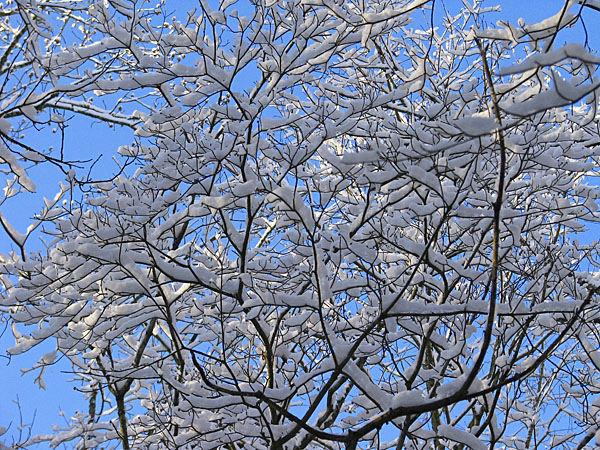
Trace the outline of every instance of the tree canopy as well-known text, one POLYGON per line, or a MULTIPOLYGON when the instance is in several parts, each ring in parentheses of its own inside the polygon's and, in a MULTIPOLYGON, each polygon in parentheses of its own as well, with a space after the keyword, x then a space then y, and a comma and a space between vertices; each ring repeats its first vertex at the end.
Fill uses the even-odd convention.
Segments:
POLYGON ((600 426, 600 289, 598 243, 579 235, 599 221, 596 175, 600 156, 599 81, 595 75, 600 59, 584 42, 561 44, 562 30, 598 18, 598 1, 565 2, 549 19, 533 24, 505 21, 490 26, 487 17, 496 10, 476 1, 456 11, 438 0, 374 0, 200 1, 184 13, 170 2, 9 0, 1 8, 0 162, 6 182, 0 204, 37 188, 30 172, 33 165, 54 165, 65 175, 24 234, 0 211, 0 223, 14 250, 0 255, 0 315, 12 326, 15 342, 8 354, 33 353, 41 342, 55 347, 34 365, 39 386, 44 387, 44 369, 61 358, 71 362, 75 385, 90 406, 50 433, 7 444, 26 449, 37 443, 80 449, 395 449, 592 448, 600 426), (136 137, 113 151, 120 168, 107 178, 95 177, 93 165, 69 159, 65 153, 24 143, 23 136, 81 120, 131 129, 136 137), (43 237, 43 248, 29 237, 43 237))

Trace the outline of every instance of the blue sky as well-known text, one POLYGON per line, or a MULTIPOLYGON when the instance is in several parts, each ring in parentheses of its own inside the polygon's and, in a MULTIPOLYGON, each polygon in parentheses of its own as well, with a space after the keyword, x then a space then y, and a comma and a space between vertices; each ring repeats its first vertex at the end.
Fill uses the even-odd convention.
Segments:
MULTIPOLYGON (((0 440, 10 444, 13 439, 19 440, 18 426, 21 421, 25 424, 31 423, 35 414, 34 433, 51 433, 51 424, 66 425, 66 419, 78 409, 85 409, 87 405, 79 394, 73 390, 73 385, 68 384, 70 366, 61 361, 46 370, 45 378, 47 390, 40 389, 34 382, 37 372, 32 372, 21 376, 20 369, 36 362, 50 348, 45 348, 28 355, 19 355, 9 360, 0 356, 0 378, 2 385, 0 392, 3 403, 0 413, 0 426, 11 428, 0 440), (20 399, 22 419, 14 402, 20 399), (65 420, 59 415, 61 409, 65 414, 65 420)), ((86 159, 104 155, 97 166, 95 174, 110 174, 116 167, 111 158, 119 145, 128 144, 133 140, 131 130, 108 128, 102 124, 89 125, 88 121, 74 120, 69 122, 65 135, 65 147, 68 157, 75 159, 86 159)), ((21 231, 25 230, 33 213, 42 207, 42 196, 53 197, 58 181, 63 180, 63 175, 56 169, 45 165, 32 170, 32 177, 37 184, 39 194, 19 196, 14 201, 2 206, 3 213, 13 220, 13 225, 21 231)), ((491 24, 492 20, 507 19, 515 23, 520 16, 527 22, 536 22, 558 12, 563 4, 563 0, 503 0, 485 2, 490 5, 501 4, 503 12, 488 16, 491 24)), ((588 10, 584 15, 590 36, 590 46, 600 49, 597 27, 600 23, 600 12, 588 10)), ((60 130, 55 133, 25 137, 37 145, 56 145, 60 140, 60 130)), ((563 44, 565 39, 582 43, 585 39, 584 31, 580 26, 571 32, 562 34, 556 44, 563 44)), ((0 338, 0 355, 4 355, 6 348, 12 346, 12 334, 8 328, 0 338)), ((10 246, 4 234, 0 234, 0 252, 10 251, 10 246)), ((445 2, 454 7, 462 3, 457 0, 445 2)), ((37 244, 31 241, 30 248, 36 248, 37 244)), ((6 324, 0 324, 0 333, 6 324)), ((441 8, 441 1, 437 0, 437 6, 441 8)))

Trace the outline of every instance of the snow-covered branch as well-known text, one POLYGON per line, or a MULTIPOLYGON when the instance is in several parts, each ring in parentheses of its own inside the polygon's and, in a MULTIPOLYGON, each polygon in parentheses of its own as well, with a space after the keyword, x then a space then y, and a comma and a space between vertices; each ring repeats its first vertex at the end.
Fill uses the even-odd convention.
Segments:
POLYGON ((56 345, 33 366, 43 387, 45 369, 59 359, 68 360, 89 411, 73 415, 67 426, 16 444, 20 449, 42 442, 80 449, 101 448, 353 449, 364 448, 585 448, 598 430, 600 339, 598 245, 578 236, 598 223, 600 191, 593 181, 600 161, 597 70, 600 60, 576 42, 557 47, 559 33, 594 10, 568 3, 547 20, 534 24, 502 22, 484 30, 486 11, 478 1, 434 23, 422 22, 441 15, 438 2, 256 1, 251 8, 235 1, 203 2, 190 12, 142 2, 96 1, 85 2, 20 2, 9 11, 3 57, 7 91, 2 93, 0 160, 8 177, 5 199, 36 189, 30 165, 51 163, 62 167, 67 181, 25 232, 2 212, 0 227, 20 251, 0 258, 0 302, 16 338, 9 354, 26 353, 45 341, 56 345), (113 155, 120 168, 114 176, 97 180, 64 157, 20 143, 20 135, 50 127, 68 134, 72 118, 134 130, 113 155), (34 231, 49 239, 41 252, 25 252, 34 231), (60 24, 79 24, 73 33, 60 24))

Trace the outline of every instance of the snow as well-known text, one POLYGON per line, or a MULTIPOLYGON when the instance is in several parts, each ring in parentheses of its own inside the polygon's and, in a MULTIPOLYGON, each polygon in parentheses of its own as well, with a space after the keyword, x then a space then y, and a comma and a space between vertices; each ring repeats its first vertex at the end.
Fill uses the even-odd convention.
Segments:
POLYGON ((3 118, 0 118, 0 132, 7 134, 9 133, 12 127, 11 123, 7 120, 3 118))
POLYGON ((18 163, 17 159, 13 153, 5 147, 1 141, 0 144, 0 163, 4 163, 8 165, 11 172, 16 176, 18 183, 30 192, 36 192, 36 187, 32 180, 28 177, 23 167, 18 163))
POLYGON ((502 108, 507 112, 516 116, 524 117, 530 115, 546 110, 558 107, 569 105, 578 101, 590 93, 596 90, 600 87, 600 80, 596 80, 590 83, 579 84, 577 79, 565 80, 557 73, 553 72, 553 78, 555 83, 553 87, 540 93, 536 93, 532 88, 531 97, 523 102, 512 104, 505 102, 501 104, 502 108))
POLYGON ((542 40, 553 36, 557 29, 566 27, 574 24, 577 19, 576 15, 568 12, 563 15, 563 11, 559 11, 558 13, 535 24, 528 24, 522 23, 517 27, 506 21, 498 21, 497 25, 504 28, 499 28, 480 30, 473 28, 471 32, 467 37, 467 40, 471 40, 475 36, 485 38, 500 40, 504 40, 515 43, 521 40, 531 39, 542 40))
POLYGON ((256 192, 257 184, 257 180, 251 180, 246 182, 235 185, 232 190, 233 194, 238 197, 244 197, 252 195, 256 192))
POLYGON ((600 1, 598 0, 578 0, 578 4, 585 5, 583 6, 589 7, 597 11, 600 11, 600 1))
POLYGON ((373 401, 376 403, 380 410, 385 410, 389 408, 393 401, 393 397, 388 393, 383 390, 371 380, 370 376, 359 368, 351 359, 343 368, 343 372, 354 382, 358 389, 359 389, 373 401))
POLYGON ((280 210, 293 212, 305 225, 305 229, 310 230, 314 229, 315 225, 312 212, 298 193, 289 186, 282 186, 272 191, 267 197, 266 201, 275 203, 280 210))
POLYGON ((43 377, 46 367, 47 366, 42 366, 37 377, 35 378, 34 383, 38 385, 40 389, 46 390, 47 387, 43 377))
POLYGON ((472 450, 487 450, 489 447, 473 434, 465 431, 460 430, 452 426, 444 424, 438 426, 437 433, 438 437, 446 438, 455 442, 463 444, 467 446, 472 450))
MULTIPOLYGON (((126 400, 128 408, 140 402, 151 411, 131 410, 131 426, 154 428, 147 445, 171 438, 155 423, 158 398, 180 428, 179 441, 195 448, 218 446, 242 432, 248 436, 284 436, 294 425, 264 430, 270 414, 260 395, 291 402, 290 413, 302 415, 313 403, 316 408, 304 423, 316 424, 333 402, 343 407, 328 430, 350 433, 398 411, 456 400, 435 436, 431 424, 414 422, 409 432, 418 447, 436 437, 478 450, 485 445, 466 428, 477 411, 457 412, 469 402, 451 397, 465 387, 488 317, 492 217, 500 155, 493 135, 499 127, 486 96, 479 53, 461 30, 462 17, 449 30, 440 22, 434 32, 398 28, 409 21, 408 9, 424 13, 425 0, 384 8, 367 2, 365 11, 344 1, 303 0, 294 11, 273 3, 265 25, 258 13, 238 21, 231 12, 199 8, 182 23, 170 20, 159 29, 124 0, 95 2, 97 26, 85 45, 66 44, 46 57, 37 89, 44 96, 14 97, 5 108, 32 120, 61 122, 74 114, 129 127, 141 138, 135 146, 122 141, 120 153, 131 163, 120 176, 96 185, 81 210, 58 208, 48 199, 41 215, 50 243, 23 265, 18 254, 5 255, 2 303, 22 332, 9 352, 23 352, 45 341, 59 348, 36 359, 40 367, 69 358, 86 391, 130 377, 137 378, 126 400), (266 344, 274 351, 273 389, 266 381, 266 344), (334 373, 344 384, 328 398, 320 397, 334 373), (426 335, 432 344, 431 363, 417 360, 426 335), (151 335, 139 366, 132 366, 143 336, 151 335), (191 350, 212 384, 197 374, 190 363, 191 350), (117 377, 110 380, 97 367, 100 360, 117 377), (181 372, 175 342, 182 350, 187 370, 181 372), (165 385, 182 393, 174 406, 165 385)), ((589 248, 570 249, 568 232, 561 228, 560 247, 551 242, 556 223, 576 227, 597 199, 595 188, 577 190, 577 184, 600 156, 593 103, 544 111, 556 105, 567 105, 600 87, 594 79, 580 77, 597 59, 571 43, 557 51, 539 52, 532 36, 552 35, 559 17, 533 26, 502 23, 496 33, 512 41, 496 47, 508 56, 514 42, 527 40, 532 57, 503 69, 502 120, 509 157, 499 260, 509 298, 499 301, 493 339, 537 344, 541 333, 560 333, 565 316, 580 308, 588 287, 577 287, 578 280, 595 280, 598 276, 570 270, 591 254, 589 248), (539 292, 547 284, 548 301, 539 302, 539 292)), ((28 184, 25 164, 44 163, 40 154, 0 148, 3 170, 12 173, 6 192, 15 194, 28 184)), ((481 391, 493 360, 509 375, 528 352, 495 349, 492 343, 468 393, 481 391)), ((85 424, 90 441, 118 447, 113 411, 89 423, 84 413, 71 422, 85 424)), ((589 332, 579 338, 585 348, 574 367, 593 371, 600 360, 596 336, 589 332)), ((24 245, 32 230, 0 213, 0 224, 18 247, 24 245)), ((402 427, 404 418, 396 418, 364 436, 360 444, 369 449, 392 426, 402 427)), ((82 432, 73 425, 52 442, 79 438, 82 432)), ((505 445, 493 415, 483 438, 498 429, 499 445, 505 445)), ((9 133, 12 120, 0 120, 0 129, 9 133)), ((507 431, 519 425, 507 415, 507 431)), ((43 370, 36 382, 44 388, 43 370)))
POLYGON ((523 73, 541 67, 552 66, 565 59, 577 59, 592 64, 600 64, 600 58, 596 57, 590 53, 580 43, 569 43, 556 50, 545 52, 537 52, 520 63, 506 67, 503 67, 498 70, 498 75, 509 75, 523 73))
POLYGON ((54 113, 52 113, 50 117, 50 119, 52 122, 61 123, 65 122, 66 120, 64 116, 54 113))
POLYGON ((498 126, 495 119, 490 117, 475 116, 465 117, 458 120, 453 124, 459 128, 459 129, 469 136, 473 136, 474 137, 489 134, 497 128, 498 126))
POLYGON ((344 164, 352 165, 369 162, 373 162, 378 160, 381 156, 375 151, 360 151, 355 153, 346 153, 342 155, 341 162, 344 164))
POLYGON ((226 194, 227 195, 215 196, 205 196, 201 197, 200 201, 205 205, 212 208, 219 209, 225 208, 227 206, 232 202, 232 198, 226 194))
POLYGON ((23 234, 17 231, 10 223, 6 218, 0 210, 0 223, 6 232, 15 243, 21 247, 25 244, 28 236, 27 234, 23 234))
POLYGON ((437 394, 438 398, 445 398, 450 397, 455 394, 462 388, 463 388, 466 380, 466 375, 462 375, 449 382, 442 384, 437 390, 437 394))
POLYGON ((420 405, 424 403, 425 399, 423 393, 416 389, 408 391, 403 391, 395 395, 392 400, 390 405, 392 409, 397 408, 407 408, 420 405))

